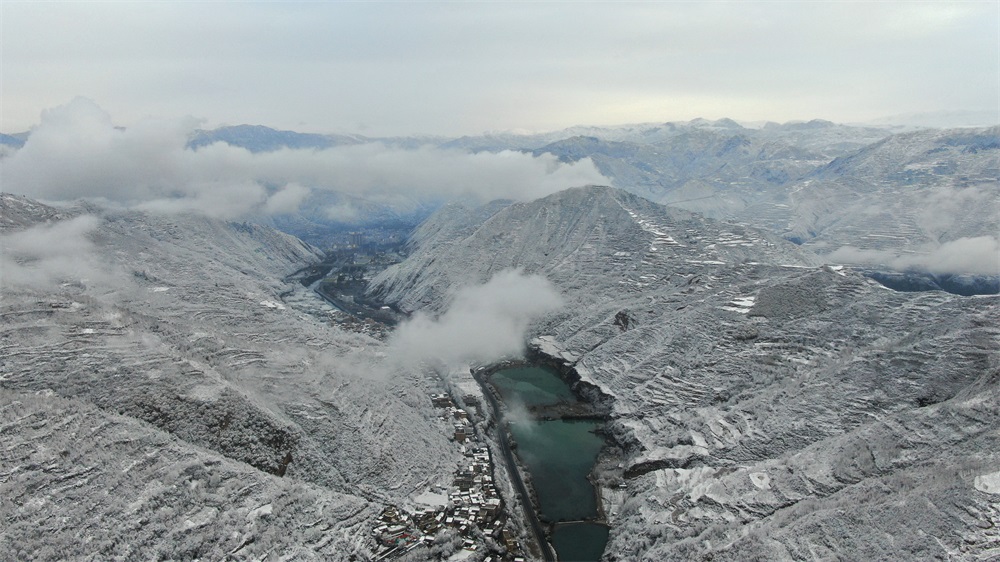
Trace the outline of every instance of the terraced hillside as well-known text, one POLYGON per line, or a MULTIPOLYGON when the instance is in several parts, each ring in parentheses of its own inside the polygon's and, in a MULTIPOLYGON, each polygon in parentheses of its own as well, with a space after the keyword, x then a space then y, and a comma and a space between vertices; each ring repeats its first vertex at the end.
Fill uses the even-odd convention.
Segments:
POLYGON ((1000 127, 913 131, 894 134, 888 129, 854 127, 819 121, 748 128, 725 119, 607 129, 594 128, 585 135, 570 136, 533 149, 533 154, 552 153, 569 162, 589 157, 613 185, 657 202, 765 229, 825 254, 844 246, 903 254, 925 254, 952 240, 995 235, 1000 218, 1000 197, 997 192, 1000 127))
POLYGON ((996 226, 1000 221, 1000 200, 997 180, 1000 176, 1000 127, 977 129, 933 130, 894 135, 836 160, 787 186, 789 212, 788 235, 812 245, 840 246, 849 245, 864 249, 921 252, 961 238, 996 235, 996 226))
POLYGON ((657 205, 616 189, 593 187, 562 192, 534 202, 484 210, 449 208, 418 230, 410 258, 376 278, 375 291, 409 309, 444 307, 457 287, 513 266, 544 275, 560 289, 568 303, 562 312, 534 326, 535 346, 574 365, 581 377, 613 397, 617 439, 627 447, 624 469, 600 475, 612 527, 607 559, 682 560, 708 556, 732 560, 842 557, 850 559, 937 557, 991 558, 1000 554, 997 501, 1000 370, 1000 302, 997 297, 960 297, 943 293, 896 293, 842 267, 819 266, 815 257, 778 238, 755 229, 714 221, 657 205), (490 215, 477 229, 473 214, 490 215))
POLYGON ((698 284, 691 276, 728 263, 749 263, 766 255, 771 263, 801 266, 816 263, 815 258, 776 236, 739 225, 708 220, 686 211, 666 208, 621 190, 594 186, 567 190, 533 202, 509 204, 499 201, 480 208, 470 208, 457 204, 448 206, 420 226, 412 237, 413 250, 405 263, 373 279, 372 291, 413 310, 425 303, 440 306, 446 303, 447 290, 457 284, 480 283, 506 268, 519 267, 530 273, 542 273, 568 289, 577 287, 600 291, 608 296, 643 294, 649 286, 698 284), (661 267, 667 261, 673 265, 668 271, 661 267))
POLYGON ((4 194, 0 206, 4 266, 0 338, 0 486, 4 503, 0 542, 7 553, 48 547, 106 558, 146 557, 156 552, 167 558, 258 558, 273 550, 301 557, 344 559, 371 551, 370 521, 384 505, 426 490, 427 483, 449 478, 458 456, 427 404, 423 381, 397 378, 380 367, 378 341, 341 331, 325 322, 326 305, 286 276, 317 259, 314 250, 289 236, 251 224, 222 222, 195 215, 156 215, 86 206, 58 209, 4 194))

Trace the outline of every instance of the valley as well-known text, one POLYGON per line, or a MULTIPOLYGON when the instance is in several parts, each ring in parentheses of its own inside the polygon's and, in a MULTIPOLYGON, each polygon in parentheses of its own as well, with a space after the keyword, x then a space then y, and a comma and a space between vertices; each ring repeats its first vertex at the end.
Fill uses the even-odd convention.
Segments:
POLYGON ((1000 0, 804 1, 267 1, 0 1, 0 562, 924 562, 1000 562, 1000 0))
MULTIPOLYGON (((48 203, 4 192, 0 197, 3 270, 0 306, 0 548, 19 559, 80 558, 418 560, 514 560, 991 559, 999 555, 1000 302, 995 257, 997 129, 892 131, 815 122, 746 126, 727 120, 441 139, 432 149, 517 158, 545 157, 548 167, 591 161, 609 185, 549 186, 528 197, 489 200, 408 193, 404 199, 316 192, 300 185, 309 212, 220 218, 193 211, 85 200, 48 203), (352 225, 324 206, 349 204, 352 225), (324 244, 323 251, 273 226, 324 244)), ((197 150, 223 150, 217 142, 253 145, 252 154, 365 145, 365 138, 275 136, 263 128, 203 134, 197 150)))
MULTIPOLYGON (((624 493, 610 476, 600 488, 610 528, 607 559, 685 559, 710 552, 739 558, 749 551, 780 558, 801 547, 807 535, 787 535, 786 543, 759 543, 738 529, 783 525, 785 512, 833 519, 824 525, 848 525, 843 516, 821 507, 865 487, 884 485, 903 493, 899 486, 920 474, 950 474, 924 484, 920 494, 961 493, 962 504, 988 518, 990 498, 979 495, 955 469, 944 470, 942 463, 988 472, 996 457, 979 439, 989 440, 996 418, 978 405, 995 400, 997 297, 967 298, 940 293, 896 293, 847 268, 814 265, 817 258, 765 233, 646 204, 640 199, 610 188, 588 187, 497 210, 476 229, 461 232, 461 245, 432 217, 413 237, 420 240, 406 261, 374 279, 373 292, 407 309, 408 303, 447 302, 449 288, 487 278, 508 267, 543 273, 571 299, 563 311, 532 326, 533 346, 573 367, 581 380, 613 398, 608 432, 625 448, 624 493), (965 421, 938 427, 949 443, 905 435, 948 411, 965 421)), ((993 541, 950 514, 934 522, 938 540, 962 529, 978 537, 975 543, 988 550, 993 541)), ((862 557, 884 550, 878 542, 851 543, 828 537, 827 550, 862 557)), ((904 526, 889 499, 862 508, 882 515, 877 524, 898 534, 904 526)), ((460 209, 445 209, 447 220, 463 224, 460 209)))

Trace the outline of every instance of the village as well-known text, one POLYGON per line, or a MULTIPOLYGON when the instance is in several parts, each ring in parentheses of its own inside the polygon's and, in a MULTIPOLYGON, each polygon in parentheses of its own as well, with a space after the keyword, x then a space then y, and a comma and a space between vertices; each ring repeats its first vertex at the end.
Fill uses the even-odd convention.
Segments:
POLYGON ((479 438, 466 410, 459 408, 447 393, 431 394, 432 405, 442 411, 440 418, 451 423, 454 431, 453 437, 464 458, 456 469, 452 486, 429 495, 440 497, 442 505, 409 512, 392 505, 385 508, 376 522, 372 532, 380 550, 374 558, 375 562, 403 557, 422 546, 429 549, 428 558, 456 562, 464 560, 488 562, 523 562, 525 558, 516 532, 510 524, 503 500, 498 495, 493 478, 494 467, 489 449, 479 438))
POLYGON ((304 286, 313 286, 317 294, 336 309, 328 312, 330 322, 347 331, 364 334, 382 341, 386 340, 394 325, 405 319, 406 315, 383 303, 372 300, 365 294, 371 277, 403 259, 397 251, 398 242, 381 244, 366 243, 362 233, 350 233, 350 244, 345 246, 332 245, 324 260, 323 267, 310 272, 303 279, 304 286))

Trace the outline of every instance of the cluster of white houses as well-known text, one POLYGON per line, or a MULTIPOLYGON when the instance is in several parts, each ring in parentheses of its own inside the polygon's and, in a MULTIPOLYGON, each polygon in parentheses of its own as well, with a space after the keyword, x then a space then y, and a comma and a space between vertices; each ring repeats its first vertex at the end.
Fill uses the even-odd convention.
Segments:
POLYGON ((454 438, 464 457, 455 473, 452 487, 448 492, 446 505, 408 513, 391 505, 384 510, 376 523, 373 533, 382 550, 375 558, 376 562, 399 557, 423 545, 430 547, 434 545, 436 535, 449 528, 457 531, 464 540, 462 547, 450 560, 476 559, 485 562, 524 562, 523 552, 516 533, 510 526, 504 505, 494 485, 492 460, 489 448, 480 443, 466 411, 456 406, 448 394, 431 394, 433 406, 444 410, 442 418, 453 421, 455 430, 454 438))
POLYGON ((346 331, 364 334, 379 340, 386 341, 390 330, 385 324, 369 318, 360 318, 350 313, 336 309, 328 312, 330 322, 335 325, 346 331))

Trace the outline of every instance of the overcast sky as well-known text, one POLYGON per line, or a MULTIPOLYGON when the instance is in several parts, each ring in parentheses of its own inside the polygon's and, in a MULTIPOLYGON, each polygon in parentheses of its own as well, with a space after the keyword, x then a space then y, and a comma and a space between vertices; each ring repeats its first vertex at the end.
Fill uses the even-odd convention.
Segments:
POLYGON ((40 112, 82 96, 92 99, 112 115, 116 125, 127 126, 145 117, 205 119, 203 127, 247 123, 304 131, 390 135, 420 133, 455 135, 495 130, 548 130, 574 126, 729 117, 744 121, 824 118, 840 122, 862 121, 901 113, 959 110, 1000 111, 1000 2, 853 2, 463 3, 177 3, 17 2, 1 1, 0 132, 19 132, 38 124, 40 112))

